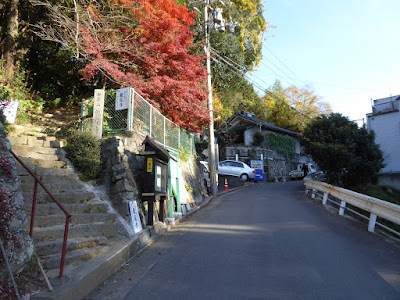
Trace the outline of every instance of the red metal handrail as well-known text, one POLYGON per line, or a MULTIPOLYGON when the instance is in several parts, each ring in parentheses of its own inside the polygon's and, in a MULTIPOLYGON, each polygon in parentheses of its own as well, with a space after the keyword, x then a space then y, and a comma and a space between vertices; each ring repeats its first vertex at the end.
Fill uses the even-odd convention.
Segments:
POLYGON ((63 275, 64 266, 65 262, 66 247, 67 243, 68 232, 71 215, 55 197, 42 182, 30 169, 26 164, 22 162, 12 150, 10 152, 14 157, 28 172, 35 180, 32 207, 30 227, 30 235, 32 238, 33 232, 34 220, 35 214, 37 195, 37 190, 38 184, 45 190, 50 197, 59 207, 63 211, 66 216, 66 221, 65 223, 64 236, 62 254, 61 258, 59 278, 61 279, 63 275))

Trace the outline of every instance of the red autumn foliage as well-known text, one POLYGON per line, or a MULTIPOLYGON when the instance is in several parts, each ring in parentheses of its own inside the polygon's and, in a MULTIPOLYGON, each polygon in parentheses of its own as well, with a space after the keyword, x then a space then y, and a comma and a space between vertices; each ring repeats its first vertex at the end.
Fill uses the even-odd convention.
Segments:
POLYGON ((81 72, 85 80, 89 80, 98 73, 100 69, 111 78, 122 85, 132 87, 154 105, 160 109, 162 113, 179 125, 195 131, 200 131, 203 125, 208 122, 208 115, 206 105, 206 70, 202 62, 202 56, 190 54, 193 33, 188 27, 194 22, 193 13, 189 12, 185 6, 176 4, 173 0, 112 0, 114 9, 121 13, 121 8, 123 13, 132 22, 110 22, 110 17, 105 15, 105 11, 100 11, 94 8, 88 9, 93 18, 101 27, 101 31, 94 33, 92 28, 80 27, 81 46, 89 63, 81 72))

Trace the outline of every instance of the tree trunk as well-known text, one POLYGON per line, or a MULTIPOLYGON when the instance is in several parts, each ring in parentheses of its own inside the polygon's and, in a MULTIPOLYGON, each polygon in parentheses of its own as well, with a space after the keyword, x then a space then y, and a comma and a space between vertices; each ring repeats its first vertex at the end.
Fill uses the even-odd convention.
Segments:
POLYGON ((19 0, 10 0, 9 4, 8 19, 6 31, 5 38, 3 46, 2 59, 4 62, 4 76, 5 74, 4 83, 6 84, 10 82, 14 74, 15 65, 16 59, 16 40, 18 33, 18 10, 19 0))

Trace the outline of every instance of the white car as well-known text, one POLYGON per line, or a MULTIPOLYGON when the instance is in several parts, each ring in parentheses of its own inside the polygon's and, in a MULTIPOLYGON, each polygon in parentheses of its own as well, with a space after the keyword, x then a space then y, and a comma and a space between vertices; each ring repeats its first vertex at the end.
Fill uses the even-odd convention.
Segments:
POLYGON ((235 176, 239 177, 242 181, 246 181, 250 179, 254 179, 256 176, 256 170, 250 167, 245 163, 238 161, 228 160, 226 160, 219 163, 217 173, 220 175, 228 175, 235 176))

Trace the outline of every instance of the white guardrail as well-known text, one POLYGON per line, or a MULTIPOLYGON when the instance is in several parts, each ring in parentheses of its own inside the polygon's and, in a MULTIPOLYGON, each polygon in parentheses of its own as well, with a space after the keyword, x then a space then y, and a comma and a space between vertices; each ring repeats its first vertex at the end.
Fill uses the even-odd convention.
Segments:
POLYGON ((372 197, 349 190, 331 185, 326 183, 307 179, 303 179, 307 194, 312 189, 312 198, 315 199, 317 191, 323 192, 322 204, 326 205, 328 200, 339 205, 339 215, 344 215, 345 210, 347 209, 360 216, 369 220, 368 231, 373 232, 375 231, 375 225, 377 224, 387 230, 400 237, 400 233, 382 224, 376 222, 377 216, 397 224, 400 225, 400 205, 398 205, 372 197), (369 218, 357 212, 346 207, 346 202, 370 213, 370 217, 369 218), (331 196, 340 200, 340 205, 328 198, 331 196))

